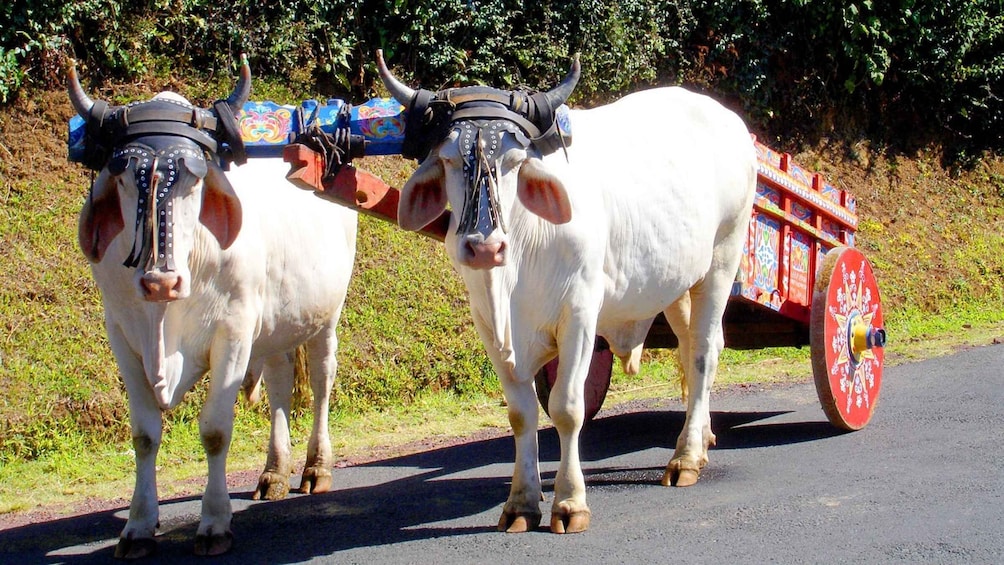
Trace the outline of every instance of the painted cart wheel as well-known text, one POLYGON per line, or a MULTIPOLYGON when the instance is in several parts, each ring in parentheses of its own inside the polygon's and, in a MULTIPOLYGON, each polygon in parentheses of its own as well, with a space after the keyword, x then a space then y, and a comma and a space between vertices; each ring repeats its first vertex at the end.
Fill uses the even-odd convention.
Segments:
MULTIPOLYGON (((597 338, 590 366, 585 385, 585 422, 590 421, 599 411, 604 400, 610 384, 613 362, 613 355, 606 341, 601 338, 597 338)), ((556 381, 558 359, 556 358, 546 364, 535 376, 536 391, 538 399, 546 414, 548 412, 548 403, 550 391, 556 381)))
POLYGON ((883 370, 885 335, 879 291, 870 264, 861 252, 854 248, 838 247, 828 252, 818 270, 813 293, 810 323, 810 350, 816 390, 823 409, 832 425, 843 429, 856 430, 863 428, 870 420, 878 402, 883 370))

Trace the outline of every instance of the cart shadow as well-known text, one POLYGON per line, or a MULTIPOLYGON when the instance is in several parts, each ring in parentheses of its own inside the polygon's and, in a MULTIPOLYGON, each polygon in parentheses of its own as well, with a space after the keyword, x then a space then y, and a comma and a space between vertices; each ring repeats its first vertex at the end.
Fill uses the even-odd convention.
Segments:
MULTIPOLYGON (((235 547, 230 553, 214 559, 214 563, 300 562, 339 551, 427 539, 492 533, 497 513, 507 496, 514 451, 512 437, 504 436, 334 470, 335 491, 312 495, 294 495, 280 501, 250 502, 251 484, 232 493, 235 510, 234 523, 235 547), (360 486, 338 488, 340 475, 344 477, 343 484, 350 483, 348 473, 370 477, 360 486), (377 479, 382 473, 394 476, 388 480, 377 479)), ((684 413, 676 411, 641 411, 598 418, 585 427, 581 437, 581 454, 588 485, 650 486, 658 483, 662 468, 631 469, 605 460, 652 448, 672 449, 684 421, 684 413)), ((111 561, 117 536, 129 511, 123 508, 23 526, 0 532, 0 550, 22 562, 49 563, 101 563, 111 561)), ((720 449, 744 449, 817 440, 842 433, 823 422, 763 423, 786 412, 717 412, 712 415, 720 449)), ((192 559, 191 546, 198 523, 199 497, 186 497, 162 501, 162 533, 158 538, 158 554, 143 563, 184 562, 192 559)), ((555 429, 546 427, 539 434, 541 462, 556 462, 560 451, 555 429)), ((554 471, 542 473, 545 490, 551 493, 554 471)))

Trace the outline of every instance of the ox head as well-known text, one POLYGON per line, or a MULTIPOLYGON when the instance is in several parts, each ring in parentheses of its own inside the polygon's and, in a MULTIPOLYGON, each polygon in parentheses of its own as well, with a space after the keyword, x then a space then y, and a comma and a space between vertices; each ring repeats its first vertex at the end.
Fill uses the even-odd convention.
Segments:
POLYGON ((238 84, 227 99, 215 102, 212 109, 197 108, 175 93, 162 93, 147 101, 112 107, 100 100, 94 101, 82 89, 74 66, 68 69, 68 93, 74 108, 87 122, 85 165, 99 172, 79 218, 78 241, 87 259, 96 264, 102 261, 116 236, 122 235, 122 242, 114 246, 115 260, 134 270, 135 289, 145 301, 166 302, 184 298, 190 293, 191 274, 187 263, 200 225, 207 229, 223 249, 230 247, 239 232, 242 221, 240 202, 220 167, 230 161, 244 163, 243 150, 235 116, 249 97, 251 76, 247 61, 243 59, 238 84))
POLYGON ((504 91, 485 87, 466 87, 434 92, 408 88, 387 69, 381 53, 377 51, 377 63, 382 80, 392 96, 408 108, 404 156, 421 159, 421 165, 402 189, 398 213, 399 224, 405 229, 418 230, 435 220, 449 205, 454 216, 452 224, 456 225, 457 247, 451 252, 460 264, 477 269, 486 269, 506 264, 508 247, 507 225, 517 200, 530 212, 556 225, 571 220, 571 207, 563 182, 544 167, 541 157, 565 143, 557 130, 555 113, 572 92, 579 78, 580 69, 577 55, 569 73, 558 86, 547 92, 504 91))

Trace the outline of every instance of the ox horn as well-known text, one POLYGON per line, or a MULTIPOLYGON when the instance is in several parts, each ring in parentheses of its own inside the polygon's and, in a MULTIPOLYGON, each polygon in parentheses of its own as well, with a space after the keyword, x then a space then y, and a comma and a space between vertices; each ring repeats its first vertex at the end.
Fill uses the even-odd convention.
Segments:
POLYGON ((408 105, 412 100, 415 94, 415 90, 411 89, 400 81, 390 72, 385 63, 382 49, 377 49, 376 56, 378 69, 381 79, 393 98, 403 105, 408 105))
POLYGON ((68 92, 71 103, 78 114, 83 118, 87 118, 91 109, 94 104, 93 100, 86 94, 80 83, 76 70, 76 61, 71 58, 66 68, 68 92))
POLYGON ((564 103, 571 94, 575 87, 580 77, 580 70, 579 53, 574 53, 572 65, 569 72, 559 85, 545 93, 552 108, 557 108, 564 103))
POLYGON ((243 53, 241 55, 241 63, 239 80, 233 91, 226 100, 234 115, 238 114, 250 96, 251 92, 251 83, 252 79, 249 65, 247 55, 243 53))

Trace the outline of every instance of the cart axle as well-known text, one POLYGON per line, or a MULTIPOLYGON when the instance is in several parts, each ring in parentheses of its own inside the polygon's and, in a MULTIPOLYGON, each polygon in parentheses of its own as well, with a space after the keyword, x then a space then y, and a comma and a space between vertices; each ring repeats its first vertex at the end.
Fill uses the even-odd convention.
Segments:
POLYGON ((869 324, 860 316, 855 316, 850 325, 849 331, 850 352, 855 362, 859 361, 865 352, 875 348, 880 348, 884 347, 886 340, 886 331, 882 328, 875 328, 869 324))

